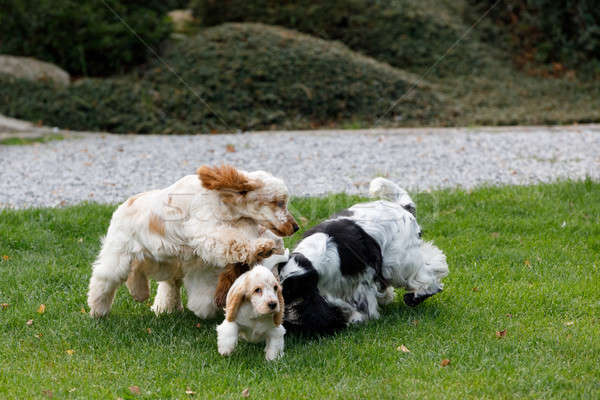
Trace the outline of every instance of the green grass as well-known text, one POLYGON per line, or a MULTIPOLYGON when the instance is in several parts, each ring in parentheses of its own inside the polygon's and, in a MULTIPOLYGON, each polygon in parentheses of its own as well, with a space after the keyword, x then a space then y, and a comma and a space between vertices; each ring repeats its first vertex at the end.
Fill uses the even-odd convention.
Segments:
MULTIPOLYGON (((230 359, 217 355, 215 326, 220 320, 200 321, 190 312, 156 318, 145 304, 136 304, 122 287, 109 318, 94 321, 82 312, 91 263, 99 248, 99 238, 106 230, 113 207, 88 204, 68 208, 0 212, 0 254, 9 258, 0 262, 0 303, 9 303, 0 313, 0 398, 44 397, 42 391, 51 390, 55 398, 239 398, 243 388, 249 388, 251 398, 535 398, 600 398, 600 257, 600 184, 588 181, 526 187, 485 188, 472 191, 445 191, 414 195, 424 235, 447 253, 450 270, 444 291, 413 310, 398 301, 383 309, 382 319, 349 329, 334 337, 317 340, 286 337, 286 357, 272 364, 264 361, 262 346, 242 343, 230 359), (135 397, 127 388, 138 385, 142 394, 135 397), (396 350, 402 343, 412 352, 404 353, 396 350), (45 314, 36 313, 41 303, 46 305, 45 314), (506 329, 506 337, 496 338, 496 332, 506 329), (447 357, 451 364, 442 368, 439 363, 447 357), (184 394, 187 387, 197 394, 193 396, 184 394)), ((339 194, 325 199, 295 199, 291 205, 304 228, 359 199, 339 194)), ((286 244, 293 245, 299 233, 286 244)))
POLYGON ((3 139, 0 139, 0 145, 28 145, 38 143, 46 143, 52 141, 57 141, 65 139, 62 135, 51 134, 53 135, 46 135, 38 137, 11 137, 3 139))

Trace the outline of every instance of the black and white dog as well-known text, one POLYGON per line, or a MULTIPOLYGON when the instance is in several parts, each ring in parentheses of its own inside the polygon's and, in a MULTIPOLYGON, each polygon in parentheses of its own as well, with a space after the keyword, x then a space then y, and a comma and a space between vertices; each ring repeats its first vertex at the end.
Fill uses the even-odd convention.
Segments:
POLYGON ((449 273, 444 253, 432 244, 421 239, 421 231, 415 217, 416 211, 415 204, 405 191, 387 179, 377 178, 370 183, 370 195, 383 200, 357 204, 343 211, 305 232, 303 240, 295 248, 287 262, 278 266, 285 302, 284 325, 287 331, 309 335, 324 335, 333 333, 351 324, 379 318, 378 306, 393 302, 395 295, 394 288, 404 288, 407 292, 404 296, 405 303, 412 307, 442 290, 441 279, 449 273))

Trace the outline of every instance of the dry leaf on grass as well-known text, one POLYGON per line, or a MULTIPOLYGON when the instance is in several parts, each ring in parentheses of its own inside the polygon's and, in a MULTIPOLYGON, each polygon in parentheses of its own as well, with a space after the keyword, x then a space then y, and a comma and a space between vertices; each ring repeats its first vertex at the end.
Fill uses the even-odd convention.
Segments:
POLYGON ((67 351, 66 349, 66 353, 71 356, 76 352, 72 349, 68 349, 67 351))
POLYGON ((71 393, 77 390, 76 389, 76 388, 72 388, 67 391, 71 393))
POLYGON ((530 260, 526 259, 524 262, 524 263, 527 267, 531 267, 531 263, 530 260))
POLYGON ((565 322, 564 325, 567 326, 572 326, 574 325, 574 321, 567 321, 569 322, 565 322))
POLYGON ((401 351, 405 353, 410 353, 410 350, 403 344, 397 348, 397 351, 401 351))
POLYGON ((4 303, 0 304, 0 305, 2 309, 5 309, 9 307, 9 304, 7 303, 4 303))
POLYGON ((450 364, 450 360, 448 359, 443 359, 440 364, 443 367, 445 367, 449 365, 450 364))
POLYGON ((81 313, 86 314, 87 314, 87 313, 84 307, 82 307, 80 311, 81 313))
POLYGON ((478 292, 481 290, 477 287, 473 287, 472 290, 474 292, 478 292))
POLYGON ((199 322, 195 324, 196 329, 197 328, 201 328, 202 326, 203 325, 199 322))
POLYGON ((245 388, 241 393, 242 397, 249 397, 249 388, 245 388))
POLYGON ((195 394, 197 392, 192 391, 188 386, 185 391, 186 394, 191 395, 195 394))
POLYGON ((41 304, 38 308, 37 311, 40 315, 41 314, 45 313, 46 308, 45 304, 41 304))
POLYGON ((33 319, 31 319, 27 321, 26 324, 28 326, 29 326, 33 325, 33 321, 34 323, 33 319))
POLYGON ((152 332, 151 328, 147 328, 147 333, 149 334, 153 333, 152 332))
POLYGON ((141 394, 141 391, 139 387, 134 385, 135 386, 130 386, 129 389, 131 393, 137 395, 141 394))
POLYGON ((4 261, 8 261, 10 257, 7 255, 3 255, 2 258, 4 261))
POLYGON ((53 396, 53 392, 50 390, 42 390, 42 394, 49 398, 52 398, 53 396))
POLYGON ((501 331, 496 331, 496 337, 499 338, 505 337, 507 333, 507 330, 505 329, 501 331))

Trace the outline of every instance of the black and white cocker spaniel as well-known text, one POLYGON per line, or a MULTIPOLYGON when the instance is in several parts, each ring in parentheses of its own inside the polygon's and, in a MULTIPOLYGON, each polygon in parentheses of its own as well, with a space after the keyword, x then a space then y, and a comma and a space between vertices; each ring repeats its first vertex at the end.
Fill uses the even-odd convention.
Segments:
POLYGON ((445 254, 430 242, 421 240, 421 230, 416 220, 416 207, 409 195, 401 188, 387 179, 377 178, 370 183, 370 195, 381 200, 357 204, 332 216, 327 220, 305 232, 303 240, 297 245, 287 262, 278 264, 285 302, 284 325, 287 331, 309 335, 324 335, 333 333, 351 324, 379 318, 378 306, 391 303, 395 296, 394 288, 405 288, 404 302, 411 307, 442 290, 441 279, 449 274, 445 254))

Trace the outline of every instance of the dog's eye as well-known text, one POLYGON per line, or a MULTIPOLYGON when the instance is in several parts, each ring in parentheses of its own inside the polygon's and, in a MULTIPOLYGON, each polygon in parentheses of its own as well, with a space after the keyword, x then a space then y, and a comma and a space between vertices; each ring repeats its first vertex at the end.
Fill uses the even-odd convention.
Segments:
POLYGON ((256 288, 254 291, 255 294, 259 294, 260 295, 262 291, 261 288, 256 288))

